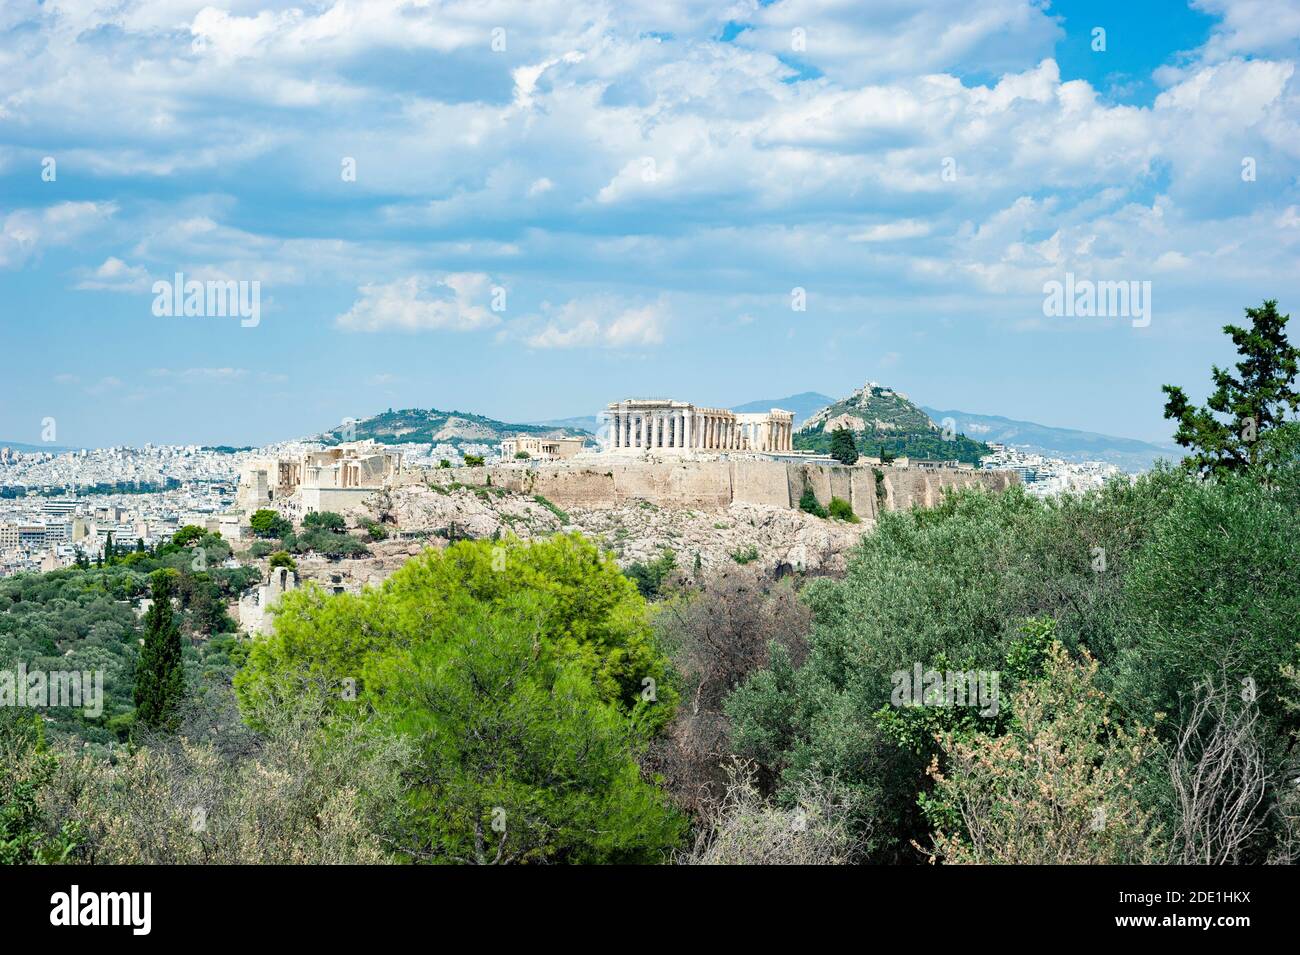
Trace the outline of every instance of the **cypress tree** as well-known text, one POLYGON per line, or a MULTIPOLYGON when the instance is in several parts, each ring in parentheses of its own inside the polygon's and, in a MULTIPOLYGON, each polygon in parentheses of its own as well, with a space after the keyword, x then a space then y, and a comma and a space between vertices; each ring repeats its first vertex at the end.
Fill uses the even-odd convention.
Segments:
POLYGON ((848 429, 841 426, 832 432, 829 454, 842 464, 851 465, 856 463, 859 455, 853 435, 848 429))
POLYGON ((179 708, 184 696, 184 681, 180 630, 174 618, 171 601, 173 590, 172 572, 160 571, 152 576, 152 604, 145 617, 145 638, 137 666, 134 693, 137 721, 153 729, 174 730, 179 722, 179 708))

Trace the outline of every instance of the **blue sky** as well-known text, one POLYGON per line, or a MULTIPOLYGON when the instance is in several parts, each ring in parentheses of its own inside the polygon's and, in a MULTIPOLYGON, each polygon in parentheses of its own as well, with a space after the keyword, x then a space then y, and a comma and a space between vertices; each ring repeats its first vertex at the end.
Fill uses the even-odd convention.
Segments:
POLYGON ((246 2, 18 0, 0 11, 0 439, 39 443, 42 418, 56 418, 58 444, 258 443, 298 436, 389 407, 461 408, 515 421, 591 413, 618 397, 659 394, 720 406, 812 389, 841 396, 870 378, 891 384, 923 403, 1154 440, 1166 438, 1159 385, 1173 381, 1203 395, 1211 363, 1232 360, 1221 326, 1267 296, 1300 312, 1300 3, 1290 0, 1147 2, 748 0, 246 2), (1045 318, 1042 286, 1069 273, 1095 280, 1152 282, 1152 323, 1140 329, 1120 318, 1045 318), (153 315, 151 285, 180 271, 188 278, 260 282, 261 321, 153 315), (792 309, 793 289, 806 290, 807 310, 792 309))

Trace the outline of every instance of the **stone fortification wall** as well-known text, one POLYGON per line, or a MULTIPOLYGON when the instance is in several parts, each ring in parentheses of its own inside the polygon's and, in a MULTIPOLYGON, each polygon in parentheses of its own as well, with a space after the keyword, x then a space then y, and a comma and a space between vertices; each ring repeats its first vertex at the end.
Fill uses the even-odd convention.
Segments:
POLYGON ((880 511, 935 506, 946 488, 980 486, 1001 491, 1020 480, 1013 472, 951 469, 926 469, 736 458, 719 460, 566 462, 445 469, 402 474, 401 483, 455 483, 479 486, 488 484, 521 493, 540 495, 561 507, 609 508, 640 499, 657 505, 711 509, 741 503, 796 508, 806 487, 811 487, 819 503, 827 505, 833 496, 848 500, 859 517, 873 521, 880 511))

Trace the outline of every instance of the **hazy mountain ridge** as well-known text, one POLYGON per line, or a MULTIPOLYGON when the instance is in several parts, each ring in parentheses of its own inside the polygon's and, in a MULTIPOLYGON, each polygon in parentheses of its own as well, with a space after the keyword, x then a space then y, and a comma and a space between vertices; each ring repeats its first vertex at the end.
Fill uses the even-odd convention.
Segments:
POLYGON ((1128 469, 1147 469, 1159 458, 1179 460, 1182 450, 1172 443, 1163 445, 1139 440, 1074 429, 1053 427, 994 415, 985 415, 953 410, 942 410, 922 406, 923 410, 937 423, 952 417, 958 431, 983 441, 1009 445, 1050 457, 1073 461, 1100 460, 1128 469))
POLYGON ((346 425, 339 425, 315 437, 328 445, 349 439, 358 440, 370 439, 383 444, 419 443, 440 444, 491 444, 517 434, 532 434, 551 437, 580 436, 587 433, 579 429, 528 424, 513 424, 470 412, 415 409, 390 410, 352 423, 350 436, 346 425))
MULTIPOLYGON (((819 392, 809 391, 779 398, 748 401, 730 408, 739 413, 756 413, 778 408, 794 412, 798 447, 822 450, 829 447, 829 435, 823 427, 828 419, 845 417, 862 421, 863 428, 855 429, 862 454, 877 454, 882 441, 905 448, 910 443, 916 456, 931 456, 953 450, 953 444, 937 445, 944 419, 952 418, 958 435, 969 441, 958 441, 966 460, 987 442, 1005 444, 1048 457, 1074 461, 1101 460, 1129 470, 1147 470, 1157 458, 1178 459, 1181 451, 1175 446, 1069 428, 1060 428, 1002 416, 940 409, 913 403, 906 395, 878 384, 867 397, 862 389, 839 401, 819 392)), ((356 439, 372 438, 382 443, 493 443, 516 433, 561 436, 595 435, 599 426, 596 414, 538 420, 517 425, 469 412, 413 409, 390 410, 356 422, 356 439)), ((341 425, 317 437, 327 443, 337 443, 343 430, 341 425)), ((11 442, 7 445, 19 450, 38 450, 35 446, 11 442)), ((39 450, 67 450, 46 447, 39 450)))

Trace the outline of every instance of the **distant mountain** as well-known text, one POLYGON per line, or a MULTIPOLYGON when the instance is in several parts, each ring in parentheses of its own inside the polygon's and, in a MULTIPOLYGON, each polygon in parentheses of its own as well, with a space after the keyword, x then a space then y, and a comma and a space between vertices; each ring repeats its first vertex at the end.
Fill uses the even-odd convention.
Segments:
POLYGON ((530 426, 558 429, 564 429, 570 432, 580 432, 595 434, 600 424, 595 415, 553 419, 531 422, 530 426))
POLYGON ((1131 471, 1148 469, 1158 457, 1177 461, 1183 452, 1174 444, 1160 444, 1072 429, 1058 428, 992 415, 983 415, 953 410, 942 410, 925 407, 924 411, 938 424, 948 417, 955 421, 957 430, 981 441, 1012 445, 1019 449, 1066 460, 1101 460, 1131 471))
POLYGON ((853 433, 859 452, 869 456, 893 455, 932 460, 956 460, 974 464, 991 451, 984 442, 967 437, 959 426, 954 435, 946 439, 938 427, 925 412, 902 393, 876 382, 869 382, 846 398, 832 402, 812 415, 794 435, 794 448, 825 452, 829 450, 832 432, 842 427, 853 433))
POLYGON ((46 452, 56 454, 60 454, 68 451, 81 449, 47 444, 31 444, 0 439, 0 448, 5 448, 24 453, 46 452))
MULTIPOLYGON (((508 423, 469 412, 412 409, 389 411, 355 422, 353 426, 355 440, 371 439, 384 444, 419 443, 445 443, 455 446, 463 444, 492 444, 512 435, 525 434, 553 437, 585 435, 585 431, 571 427, 508 423)), ((344 426, 340 425, 313 438, 327 444, 335 444, 347 439, 344 426)))
POLYGON ((777 399, 753 401, 741 405, 733 406, 730 410, 739 413, 763 413, 775 408, 794 412, 794 426, 800 428, 804 422, 818 411, 834 403, 834 399, 820 393, 810 391, 777 399))

